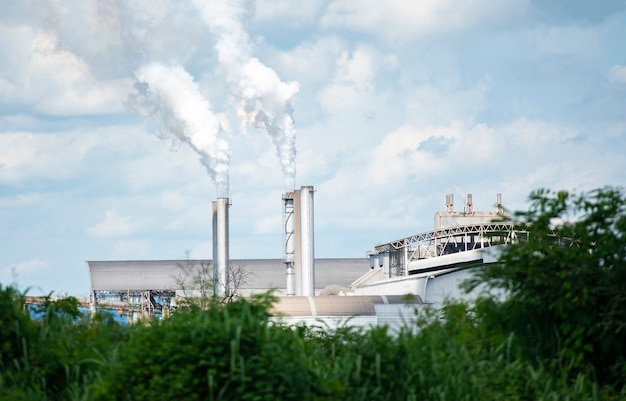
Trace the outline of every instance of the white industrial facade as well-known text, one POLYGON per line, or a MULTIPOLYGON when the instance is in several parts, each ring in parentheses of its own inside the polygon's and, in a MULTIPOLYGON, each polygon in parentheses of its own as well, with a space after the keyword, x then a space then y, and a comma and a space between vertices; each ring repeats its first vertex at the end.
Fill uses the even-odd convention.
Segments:
POLYGON ((440 304, 447 299, 469 298, 460 289, 460 283, 471 276, 471 265, 495 262, 503 247, 526 237, 528 233, 517 229, 509 222, 498 194, 495 211, 474 212, 470 194, 463 212, 455 212, 452 195, 446 196, 446 211, 435 213, 434 229, 377 246, 367 253, 368 258, 340 259, 313 259, 313 187, 303 187, 297 191, 284 193, 285 259, 252 259, 232 260, 228 259, 228 202, 222 202, 223 223, 219 223, 218 205, 214 205, 214 237, 223 238, 214 243, 214 254, 219 266, 208 260, 138 261, 87 261, 90 274, 93 306, 102 301, 114 302, 119 305, 138 304, 145 311, 169 308, 177 297, 198 296, 207 286, 208 277, 216 277, 226 284, 225 293, 213 288, 213 294, 245 296, 271 291, 280 298, 273 311, 282 319, 291 322, 311 322, 321 320, 336 325, 350 318, 350 324, 396 324, 413 316, 416 303, 440 304))
MULTIPOLYGON (((414 306, 423 302, 419 297, 375 295, 355 295, 350 288, 355 279, 371 271, 367 258, 321 258, 315 260, 316 271, 315 296, 286 296, 284 259, 231 259, 230 264, 232 269, 245 272, 245 278, 236 290, 241 297, 270 291, 279 298, 272 311, 276 315, 275 319, 288 323, 293 322, 316 324, 323 320, 330 327, 342 324, 360 325, 381 324, 399 325, 404 320, 414 315, 414 306)), ((123 260, 119 261, 87 261, 91 282, 92 306, 114 307, 123 309, 132 307, 144 313, 160 312, 173 306, 176 298, 199 295, 198 281, 189 279, 189 272, 212 272, 211 260, 123 260)))
MULTIPOLYGON (((200 287, 212 287, 211 277, 213 269, 211 260, 123 260, 119 261, 86 261, 90 276, 92 304, 106 301, 110 304, 141 304, 158 309, 178 296, 193 295, 206 288, 200 287)), ((271 291, 277 296, 285 296, 285 268, 284 261, 280 259, 231 259, 229 265, 231 270, 240 273, 238 285, 234 289, 240 297, 271 291)), ((347 287, 358 277, 369 271, 369 261, 365 258, 321 258, 316 260, 316 270, 315 293, 319 294, 326 288, 347 287)))

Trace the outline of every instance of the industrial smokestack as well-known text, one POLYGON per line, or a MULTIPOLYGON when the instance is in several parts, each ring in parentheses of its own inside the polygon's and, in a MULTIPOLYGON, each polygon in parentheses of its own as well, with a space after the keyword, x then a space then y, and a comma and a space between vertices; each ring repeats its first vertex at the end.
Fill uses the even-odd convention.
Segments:
POLYGON ((311 186, 304 186, 297 190, 298 194, 295 198, 295 208, 297 219, 296 221, 298 230, 296 238, 296 281, 300 290, 300 295, 305 296, 315 296, 314 237, 314 188, 311 186))
POLYGON ((229 295, 231 291, 229 279, 229 231, 228 210, 230 206, 230 199, 221 197, 212 202, 213 222, 213 259, 212 263, 213 271, 213 292, 215 296, 223 297, 229 295))
POLYGON ((310 186, 304 186, 297 190, 283 194, 284 210, 285 245, 286 291, 286 295, 309 296, 315 296, 314 235, 314 188, 310 186))
POLYGON ((291 296, 296 295, 295 268, 295 226, 294 203, 294 192, 288 192, 283 195, 284 207, 284 224, 285 246, 285 257, 284 261, 286 270, 286 295, 291 296))

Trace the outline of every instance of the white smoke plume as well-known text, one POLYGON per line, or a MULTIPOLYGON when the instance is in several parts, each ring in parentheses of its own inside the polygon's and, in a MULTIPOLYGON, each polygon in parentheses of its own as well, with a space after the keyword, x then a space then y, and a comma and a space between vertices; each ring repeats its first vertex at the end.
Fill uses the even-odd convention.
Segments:
MULTIPOLYGON (((192 146, 218 187, 218 192, 228 191, 228 177, 229 153, 227 143, 216 135, 227 125, 219 123, 220 118, 211 111, 209 103, 184 67, 187 61, 197 56, 197 50, 203 47, 208 29, 214 42, 219 68, 223 72, 243 128, 252 127, 265 131, 270 137, 276 149, 287 189, 292 190, 295 184, 296 133, 291 102, 300 87, 296 82, 282 82, 275 71, 253 56, 253 44, 242 22, 253 13, 252 0, 197 0, 174 2, 163 0, 41 0, 46 9, 45 25, 60 37, 60 46, 76 53, 88 64, 93 72, 105 81, 127 79, 129 71, 136 80, 135 91, 128 100, 133 109, 145 115, 158 114, 165 132, 192 146), (155 82, 152 78, 173 82, 186 82, 179 88, 155 82), (195 120, 213 121, 203 131, 196 127, 195 120), (195 117, 187 110, 197 110, 202 116, 195 117), (176 106, 175 101, 185 102, 185 107, 176 106), (197 140, 200 135, 209 136, 203 141, 197 140), (178 95, 173 94, 178 90, 185 92, 178 95)), ((228 105, 219 103, 219 110, 224 111, 228 105)))
POLYGON ((160 137, 167 136, 187 144, 197 153, 201 162, 216 185, 218 197, 229 197, 229 173, 230 155, 228 143, 217 135, 226 130, 225 118, 213 113, 210 103, 203 95, 192 77, 179 62, 166 65, 157 61, 149 61, 167 59, 184 60, 190 46, 179 39, 184 36, 175 34, 185 26, 190 27, 190 21, 180 17, 186 13, 183 5, 174 6, 167 2, 150 0, 137 0, 129 3, 123 2, 119 4, 122 30, 121 35, 125 44, 128 61, 134 70, 133 73, 136 80, 135 91, 128 97, 128 105, 137 112, 145 116, 156 114, 160 121, 160 137))
POLYGON ((242 20, 249 12, 248 3, 243 0, 194 0, 208 28, 218 38, 215 47, 218 53, 218 59, 226 74, 234 96, 239 101, 237 113, 242 119, 244 129, 249 125, 266 131, 274 143, 284 176, 286 189, 293 190, 295 183, 296 134, 291 103, 291 99, 300 90, 297 82, 283 83, 274 70, 266 66, 252 55, 252 48, 249 36, 244 28, 242 20))
POLYGON ((206 168, 217 187, 218 197, 228 197, 229 191, 229 168, 230 156, 228 143, 217 135, 224 130, 225 125, 220 117, 212 112, 210 104, 202 95, 192 76, 185 71, 180 65, 166 66, 160 63, 155 62, 144 65, 133 73, 138 82, 135 86, 135 92, 129 98, 129 106, 144 116, 157 114, 162 124, 162 129, 179 140, 188 144, 199 156, 201 162, 206 168))

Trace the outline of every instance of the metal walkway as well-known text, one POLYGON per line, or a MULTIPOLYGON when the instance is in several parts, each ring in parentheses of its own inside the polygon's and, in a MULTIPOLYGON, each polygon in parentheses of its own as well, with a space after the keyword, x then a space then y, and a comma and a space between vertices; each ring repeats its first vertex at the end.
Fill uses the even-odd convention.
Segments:
POLYGON ((528 232, 515 226, 509 222, 490 223, 456 226, 421 233, 376 246, 373 251, 368 252, 370 258, 377 256, 388 259, 384 264, 389 266, 390 277, 409 275, 409 263, 419 260, 490 247, 496 245, 509 244, 528 237, 528 232))

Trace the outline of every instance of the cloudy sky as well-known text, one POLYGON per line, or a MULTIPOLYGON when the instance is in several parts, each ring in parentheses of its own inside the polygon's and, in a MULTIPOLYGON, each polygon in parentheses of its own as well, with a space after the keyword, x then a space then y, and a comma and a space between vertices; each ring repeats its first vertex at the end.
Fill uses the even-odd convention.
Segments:
POLYGON ((0 283, 31 287, 30 294, 52 292, 86 296, 90 288, 85 260, 211 258, 211 201, 226 194, 233 199, 230 211, 231 258, 282 258, 282 194, 287 188, 315 185, 315 252, 317 257, 363 257, 372 246, 432 229, 434 212, 444 210, 445 194, 455 194, 455 209, 462 210, 466 194, 473 194, 474 210, 492 210, 498 192, 509 209, 524 209, 529 192, 538 188, 579 190, 626 185, 626 9, 624 0, 306 0, 211 1, 207 0, 18 0, 4 3, 0 19, 0 283))

